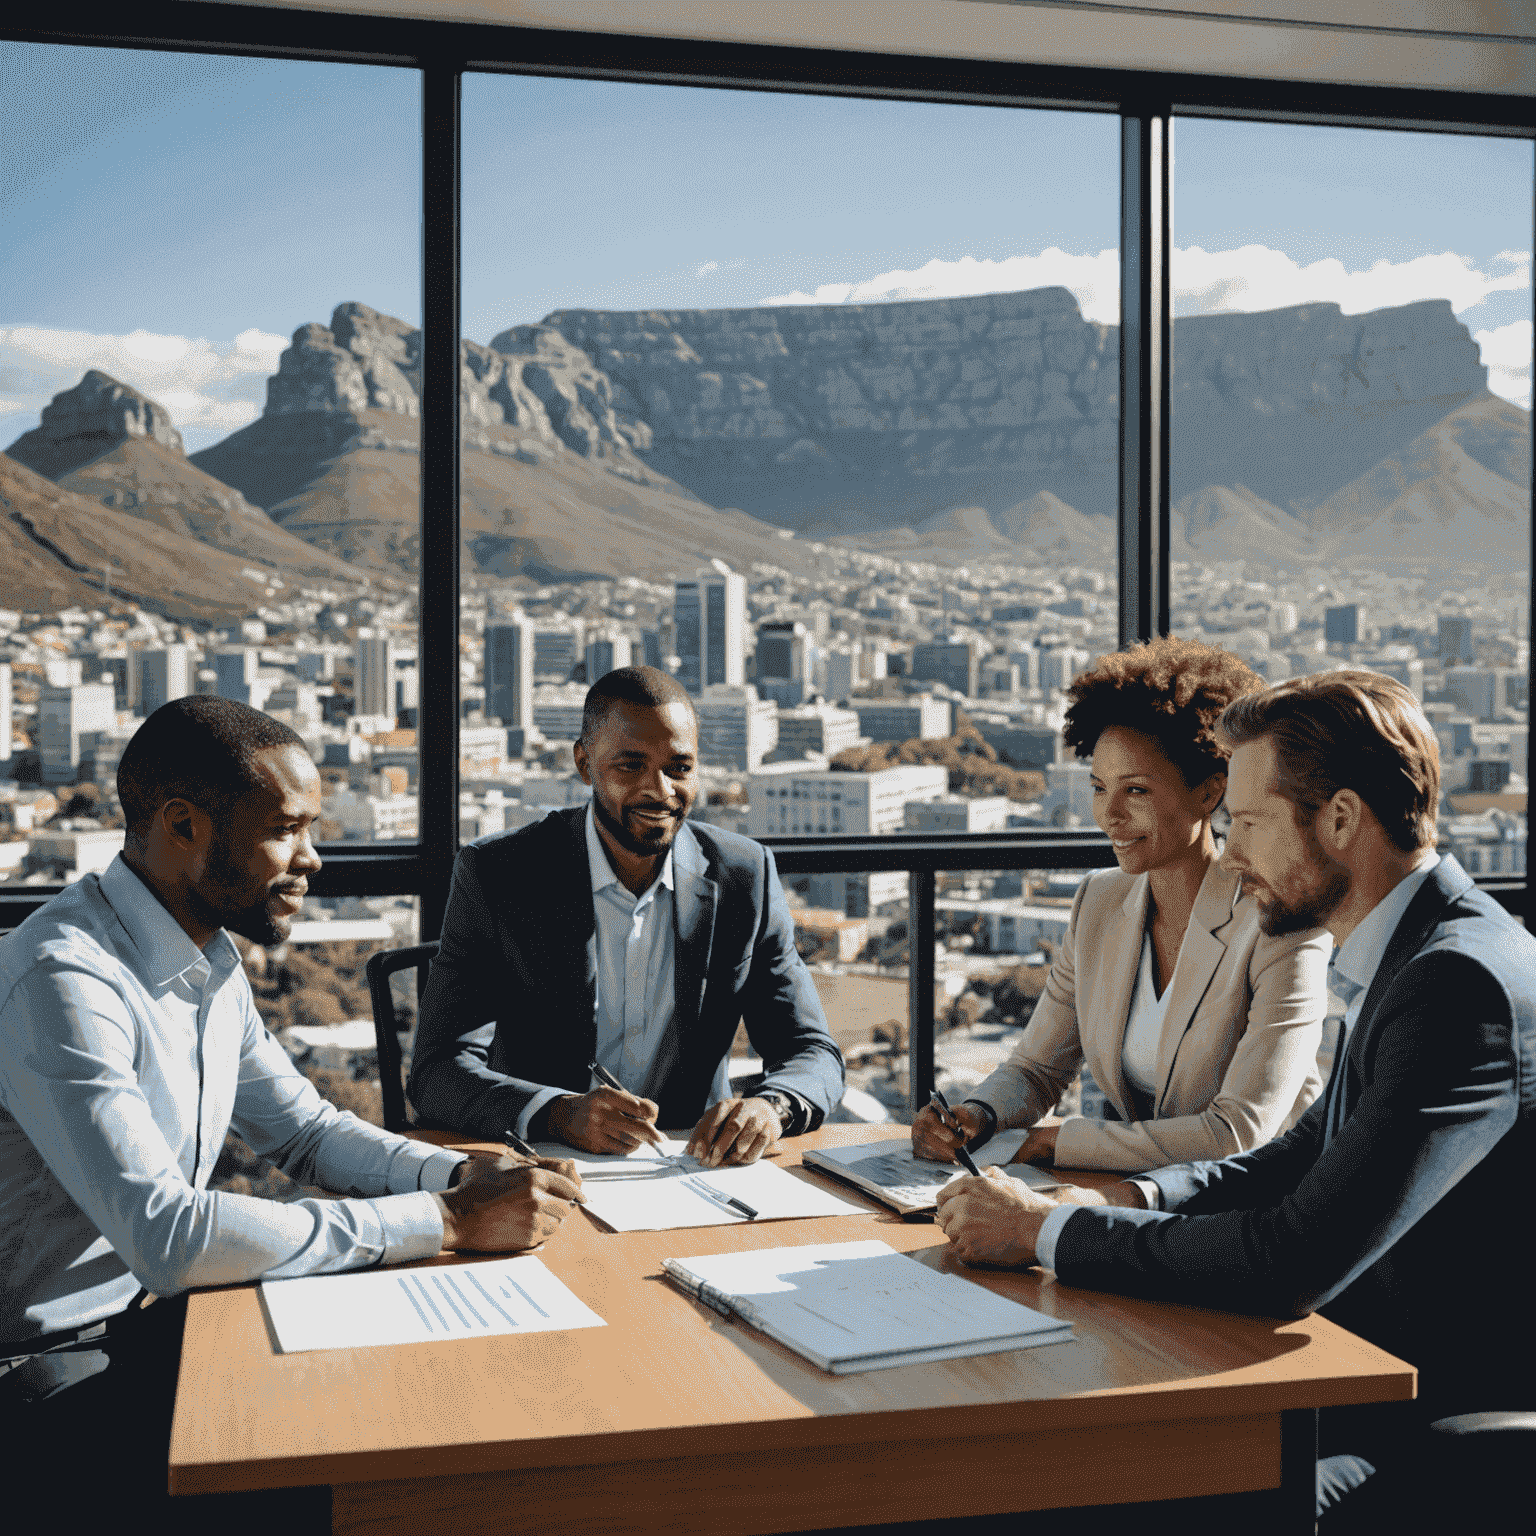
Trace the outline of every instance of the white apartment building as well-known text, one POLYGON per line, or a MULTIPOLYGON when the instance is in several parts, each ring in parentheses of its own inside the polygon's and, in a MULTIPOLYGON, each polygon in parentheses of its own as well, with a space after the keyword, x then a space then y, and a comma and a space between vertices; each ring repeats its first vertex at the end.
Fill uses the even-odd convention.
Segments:
POLYGON ((38 708, 38 745, 43 783, 75 783, 84 758, 92 756, 98 737, 116 730, 117 716, 114 689, 109 685, 96 683, 59 687, 44 686, 40 694, 38 708))
POLYGON ((942 926, 952 929, 979 920, 984 924, 990 951, 996 954, 1028 954, 1038 949, 1043 941, 1058 946, 1065 933, 1071 908, 1036 905, 1015 897, 980 899, 940 898, 935 901, 935 910, 942 926))
POLYGON ((1043 768, 1047 783, 1047 791, 1041 802, 1041 812, 1044 818, 1059 826, 1066 825, 1069 815, 1075 815, 1083 826, 1092 825, 1092 800, 1091 767, 1088 762, 1075 759, 1067 762, 1047 764, 1043 768))
POLYGON ((754 772, 779 742, 779 712, 773 700, 760 698, 755 687, 744 684, 739 686, 717 685, 706 687, 695 703, 699 732, 699 759, 702 765, 754 772))
POLYGON ((341 824, 346 841, 379 841, 418 837, 418 802, 415 794, 383 796, 348 789, 326 796, 322 802, 322 815, 341 824))
POLYGON ((849 707, 858 715, 860 733, 875 743, 900 742, 915 739, 938 739, 950 736, 952 729, 952 715, 950 702, 925 693, 905 700, 852 700, 849 707))
POLYGON ((829 758, 860 744, 862 737, 858 713, 826 704, 814 704, 779 710, 777 716, 777 744, 774 757, 778 761, 793 761, 803 758, 809 753, 819 753, 829 758))
POLYGON ((31 871, 50 873, 72 880, 86 873, 104 871, 123 848, 126 834, 122 829, 41 829, 30 833, 27 863, 31 871))
POLYGON ((13 754, 12 722, 13 692, 12 669, 10 663, 0 663, 0 763, 8 762, 13 754))
POLYGON ((1087 650, 1071 646, 1062 646, 1043 652, 1040 661, 1040 673, 1041 685, 1045 690, 1064 691, 1077 674, 1087 669, 1091 659, 1087 650))
POLYGON ((908 802, 904 809, 904 830, 911 832, 938 833, 976 833, 1002 830, 1006 828, 1009 814, 1015 807, 1005 796, 970 799, 961 797, 944 797, 926 802, 908 802))
POLYGON ((948 771, 939 765, 900 765, 867 773, 782 771, 754 776, 750 783, 749 827, 752 836, 791 835, 886 835, 903 829, 904 809, 909 802, 934 800, 948 794, 948 771))

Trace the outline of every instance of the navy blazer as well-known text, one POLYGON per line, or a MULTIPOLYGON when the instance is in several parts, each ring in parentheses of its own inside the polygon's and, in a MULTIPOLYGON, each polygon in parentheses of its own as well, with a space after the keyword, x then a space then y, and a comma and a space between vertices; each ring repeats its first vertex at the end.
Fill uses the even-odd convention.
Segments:
MULTIPOLYGON (((540 1088, 555 1086, 577 1094, 587 1091, 596 1044, 596 977, 587 945, 596 928, 582 807, 553 812, 536 824, 468 844, 457 855, 437 960, 433 963, 422 1000, 408 1091, 418 1116, 497 1141, 540 1088)), ((686 822, 673 843, 674 867, 697 877, 679 884, 675 903, 674 985, 679 1053, 659 1095, 659 1122, 665 1128, 691 1127, 702 1115, 713 1078, 742 1021, 767 1073, 763 1086, 789 1089, 811 1105, 810 1130, 842 1099, 844 1063, 830 1035, 812 977, 795 947, 793 923, 770 852, 749 838, 686 822)))
POLYGON ((1536 1159, 1536 939, 1476 887, 1454 859, 1445 856, 1414 897, 1390 942, 1326 1091, 1287 1136, 1225 1160, 1177 1165, 1150 1174, 1164 1197, 1165 1212, 1090 1209, 1073 1216, 1060 1232, 1055 1255, 1059 1282, 1276 1317, 1317 1311, 1419 1368, 1419 1413, 1427 1419, 1460 1412, 1530 1407, 1536 1400, 1536 1331, 1529 1326, 1529 1186, 1536 1159))

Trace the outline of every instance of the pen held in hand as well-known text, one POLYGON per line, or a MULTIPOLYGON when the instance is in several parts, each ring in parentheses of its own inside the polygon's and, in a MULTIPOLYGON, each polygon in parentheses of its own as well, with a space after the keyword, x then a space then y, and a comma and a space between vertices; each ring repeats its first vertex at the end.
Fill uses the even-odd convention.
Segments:
MULTIPOLYGON (((594 1059, 589 1064, 589 1070, 601 1084, 620 1093, 634 1097, 610 1072, 594 1059)), ((659 1130, 648 1122, 636 1120, 638 1125, 652 1144, 659 1147, 664 1143, 665 1139, 659 1130)))
POLYGON ((535 1149, 512 1130, 504 1130, 503 1137, 504 1141, 510 1149, 525 1157, 538 1161, 539 1155, 535 1149))
POLYGON ((981 1177, 981 1170, 965 1146, 966 1136, 964 1128, 953 1113, 946 1098, 940 1090, 935 1088, 930 1090, 930 1104, 943 1124, 961 1137, 961 1143, 956 1149, 956 1158, 970 1175, 981 1177))

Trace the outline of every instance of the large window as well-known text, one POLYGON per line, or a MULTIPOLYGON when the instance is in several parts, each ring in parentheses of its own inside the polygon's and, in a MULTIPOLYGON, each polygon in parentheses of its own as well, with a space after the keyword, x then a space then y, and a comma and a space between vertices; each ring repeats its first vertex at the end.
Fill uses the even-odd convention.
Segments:
POLYGON ((1422 700, 1439 736, 1444 789, 1441 841, 1474 875, 1524 877, 1526 836, 1531 519, 1531 143, 1474 136, 1180 120, 1175 131, 1172 626, 1234 648, 1270 681, 1349 665, 1395 675, 1422 700))
POLYGON ((363 843, 417 838, 417 624, 421 126, 421 77, 413 70, 5 43, 0 278, 0 470, 10 532, 0 576, 0 660, 7 664, 10 839, 0 850, 10 882, 50 884, 104 865, 123 838, 114 792, 116 760, 141 719, 167 700, 202 691, 253 704, 295 726, 327 781, 322 838, 363 843))

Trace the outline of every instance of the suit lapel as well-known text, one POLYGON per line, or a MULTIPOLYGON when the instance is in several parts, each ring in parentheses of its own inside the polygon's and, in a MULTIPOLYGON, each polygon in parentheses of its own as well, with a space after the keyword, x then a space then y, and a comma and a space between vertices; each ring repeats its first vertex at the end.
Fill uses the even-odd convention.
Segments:
POLYGON ((1227 949, 1221 933, 1231 921, 1239 882, 1212 864, 1201 883, 1170 984, 1158 1054, 1159 1106, 1167 1093, 1180 1045, 1227 949))
POLYGON ((582 1032, 583 1060, 590 1060, 596 1043, 596 974, 592 941, 595 930, 590 871, 585 836, 585 808, 566 817, 568 839, 547 879, 531 883, 526 891, 530 928, 547 936, 548 980, 558 995, 554 1005, 556 1018, 571 1019, 582 1032))
POLYGON ((1141 957, 1141 950, 1148 912, 1149 880, 1145 874, 1135 877, 1121 907, 1122 931, 1126 939, 1121 945, 1107 944, 1102 949, 1104 990, 1102 1010, 1096 1002, 1093 1006, 1096 1020, 1104 1025, 1104 1041, 1108 1049, 1101 1055, 1099 1066, 1106 1070, 1102 1079, 1096 1069, 1093 1075, 1123 1120, 1135 1118, 1130 1090, 1124 1076, 1122 1056, 1124 1032, 1141 957))
POLYGON ((675 1018, 679 1042, 685 1040, 700 1018, 713 938, 719 885, 708 877, 706 863, 699 845, 685 822, 679 831, 673 846, 675 936, 674 980, 675 1018))

